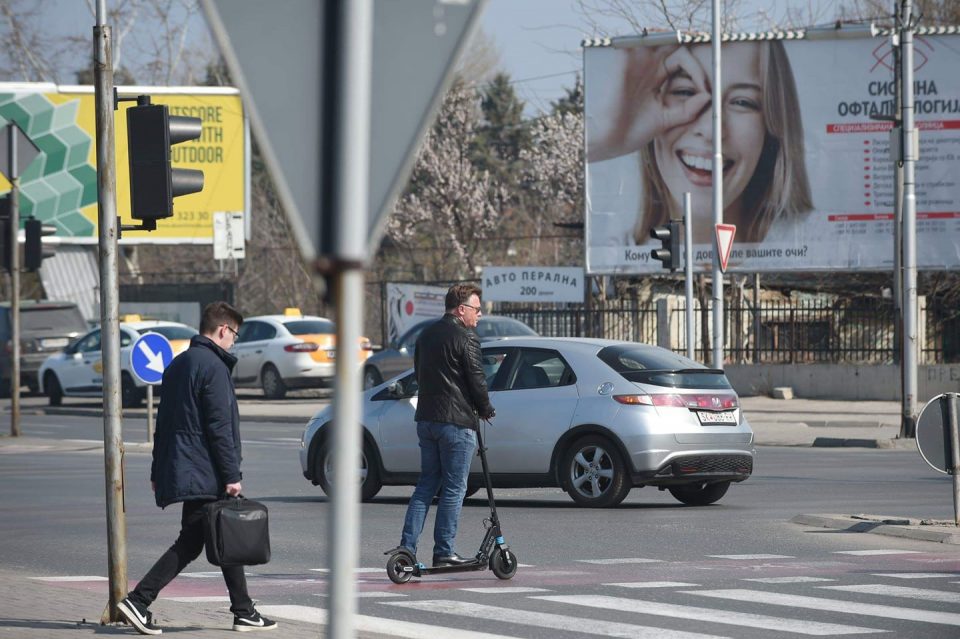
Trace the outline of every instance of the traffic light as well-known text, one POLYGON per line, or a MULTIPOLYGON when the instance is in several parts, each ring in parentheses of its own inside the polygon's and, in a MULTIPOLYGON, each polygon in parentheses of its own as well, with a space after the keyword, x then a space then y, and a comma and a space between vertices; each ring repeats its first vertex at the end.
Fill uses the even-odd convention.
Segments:
POLYGON ((196 117, 170 116, 166 105, 151 105, 149 96, 138 96, 137 105, 127 109, 128 148, 130 172, 131 214, 134 219, 151 222, 173 216, 173 198, 202 191, 204 176, 202 171, 197 170, 172 168, 170 146, 183 142, 198 139, 202 133, 202 121, 196 117))
POLYGON ((650 237, 661 241, 661 248, 651 250, 652 257, 662 263, 662 268, 666 268, 673 272, 680 268, 681 264, 680 246, 681 238, 681 223, 676 220, 670 220, 667 224, 655 227, 650 230, 650 237))
POLYGON ((38 271, 43 260, 55 255, 55 250, 51 247, 45 249, 41 237, 56 234, 56 227, 51 225, 45 225, 39 220, 29 216, 24 223, 25 236, 24 257, 24 270, 29 271, 38 271))
POLYGON ((0 267, 7 272, 11 272, 12 255, 10 225, 11 213, 10 206, 10 197, 7 195, 0 199, 0 267))

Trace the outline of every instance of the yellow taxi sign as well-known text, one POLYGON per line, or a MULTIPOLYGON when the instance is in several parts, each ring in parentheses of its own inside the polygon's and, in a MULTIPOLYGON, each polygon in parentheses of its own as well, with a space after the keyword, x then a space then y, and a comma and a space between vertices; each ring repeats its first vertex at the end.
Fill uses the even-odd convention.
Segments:
POLYGON ((120 322, 137 322, 142 321, 142 316, 139 314, 126 314, 119 317, 120 322))
POLYGON ((283 314, 288 317, 295 316, 302 316, 301 310, 297 307, 286 307, 283 314))

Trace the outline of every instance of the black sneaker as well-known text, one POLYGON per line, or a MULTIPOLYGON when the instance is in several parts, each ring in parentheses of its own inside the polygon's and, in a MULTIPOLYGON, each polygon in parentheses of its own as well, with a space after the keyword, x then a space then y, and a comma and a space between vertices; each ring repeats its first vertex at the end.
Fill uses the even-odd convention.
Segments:
POLYGON ((250 631, 271 630, 276 629, 278 624, 274 621, 264 617, 255 610, 250 614, 235 614, 232 629, 235 631, 245 632, 250 631))
POLYGON ((153 623, 152 614, 150 611, 134 602, 128 597, 127 597, 117 604, 117 609, 130 625, 132 625, 140 634, 147 635, 158 635, 162 634, 162 629, 153 623))

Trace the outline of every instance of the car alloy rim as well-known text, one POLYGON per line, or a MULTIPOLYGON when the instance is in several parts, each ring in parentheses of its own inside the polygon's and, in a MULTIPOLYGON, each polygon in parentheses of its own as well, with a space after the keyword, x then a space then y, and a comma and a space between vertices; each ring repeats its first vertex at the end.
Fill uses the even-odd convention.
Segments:
MULTIPOLYGON (((333 454, 330 453, 326 455, 324 462, 324 473, 328 483, 331 485, 333 484, 333 454)), ((361 466, 359 470, 359 478, 361 484, 366 481, 368 473, 368 465, 366 455, 361 452, 361 466)))
POLYGON ((264 385, 266 394, 274 394, 278 388, 278 376, 272 369, 268 369, 264 375, 264 385))
POLYGON ((376 375, 373 371, 369 370, 364 374, 365 388, 369 389, 377 385, 376 375))
POLYGON ((574 489, 581 495, 588 498, 598 498, 606 492, 612 483, 614 475, 613 463, 609 454, 599 446, 586 446, 578 451, 572 460, 570 470, 570 482, 574 489))

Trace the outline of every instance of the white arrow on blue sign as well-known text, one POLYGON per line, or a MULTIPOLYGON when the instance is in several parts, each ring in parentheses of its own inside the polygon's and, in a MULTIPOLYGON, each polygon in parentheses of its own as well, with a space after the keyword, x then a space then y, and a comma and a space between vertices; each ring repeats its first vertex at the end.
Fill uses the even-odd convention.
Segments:
POLYGON ((134 342, 131 355, 131 363, 134 374, 145 383, 153 385, 160 383, 165 369, 173 359, 173 349, 167 338, 157 333, 145 333, 134 342))

